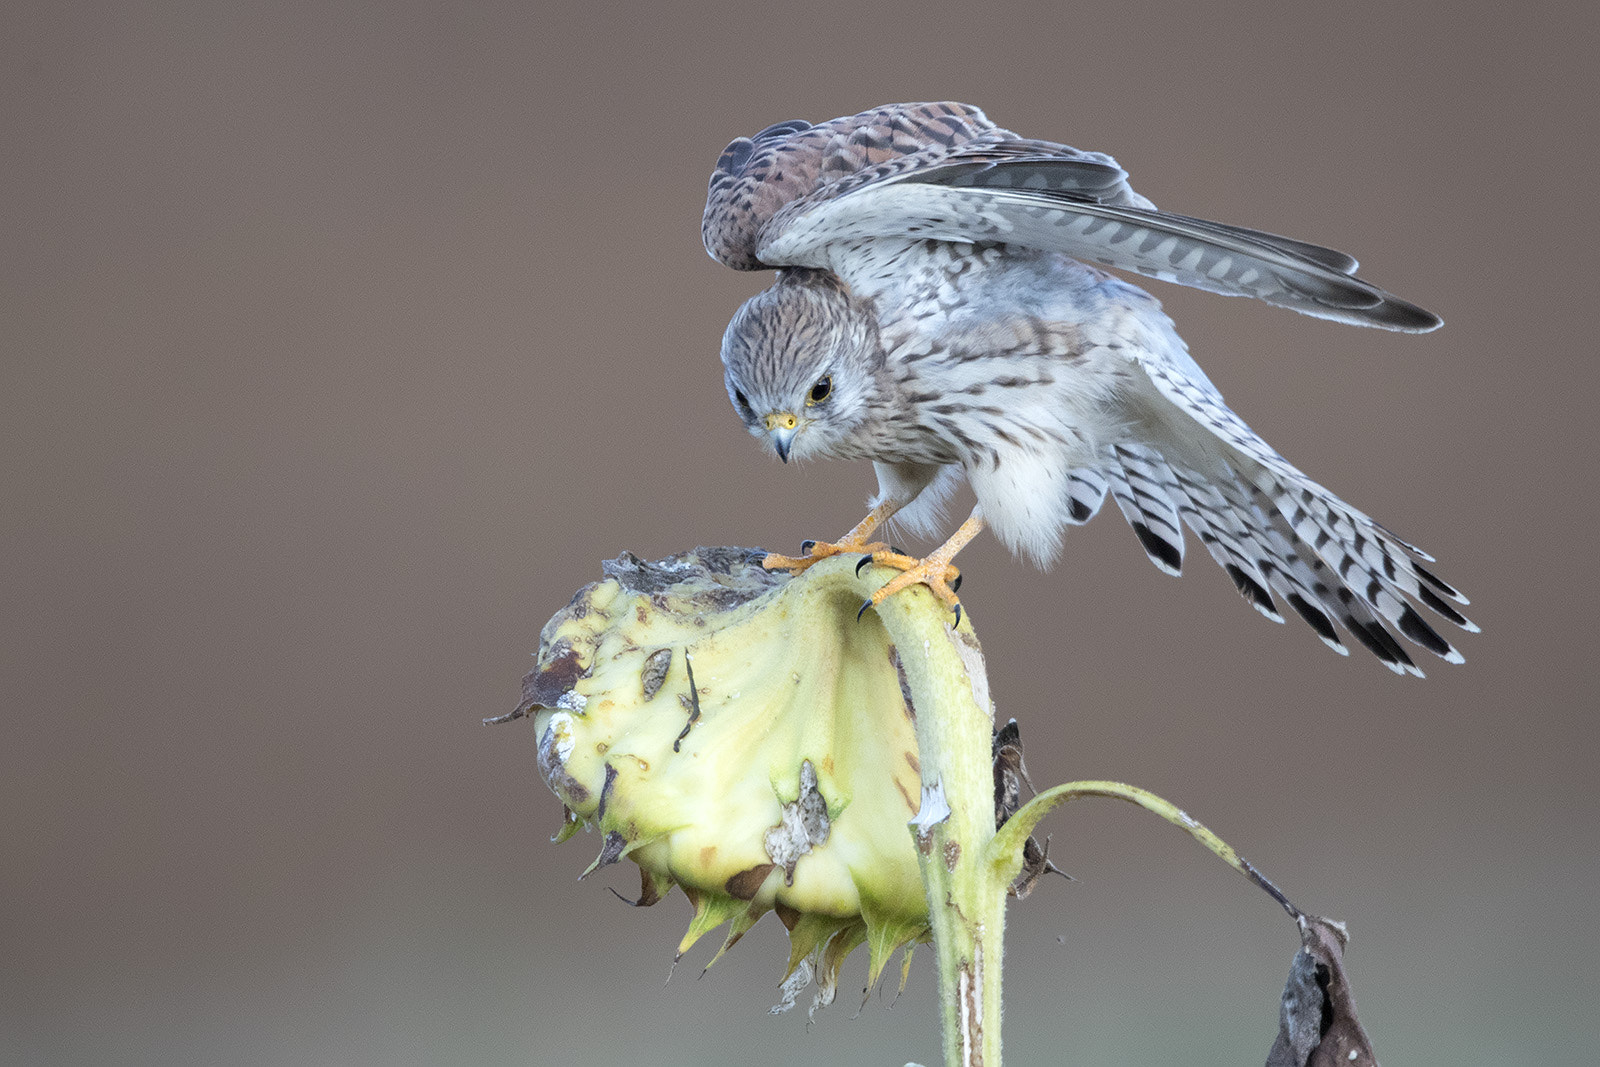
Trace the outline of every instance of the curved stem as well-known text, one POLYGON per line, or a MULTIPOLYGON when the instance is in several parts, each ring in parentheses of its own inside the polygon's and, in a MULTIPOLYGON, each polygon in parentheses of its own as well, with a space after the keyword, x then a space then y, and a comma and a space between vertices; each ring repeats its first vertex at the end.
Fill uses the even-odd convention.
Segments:
POLYGON ((1009 880, 1020 870, 1023 844, 1042 818, 1057 806, 1079 797, 1096 796, 1118 799, 1140 806, 1182 829, 1208 850, 1267 892, 1298 922, 1303 914, 1276 886, 1230 846, 1197 820, 1169 801, 1145 789, 1119 782, 1100 780, 1085 780, 1063 784, 1041 792, 1017 811, 995 835, 989 846, 989 859, 1000 876, 1009 880))

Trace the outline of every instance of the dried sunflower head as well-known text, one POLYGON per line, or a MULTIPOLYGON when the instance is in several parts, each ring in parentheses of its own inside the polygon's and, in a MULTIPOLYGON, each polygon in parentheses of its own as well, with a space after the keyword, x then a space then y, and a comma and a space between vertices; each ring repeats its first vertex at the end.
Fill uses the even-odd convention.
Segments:
POLYGON ((566 808, 562 840, 582 826, 604 837, 592 870, 626 857, 642 870, 641 906, 652 904, 678 885, 695 908, 679 956, 707 931, 729 924, 719 958, 766 912, 775 911, 789 931, 791 949, 781 1008, 788 1008, 811 978, 819 985, 814 1008, 832 1001, 840 963, 863 940, 869 945, 871 986, 896 948, 927 939, 928 915, 913 838, 906 828, 919 803, 919 768, 912 716, 896 651, 874 613, 857 620, 860 598, 849 559, 830 560, 795 578, 762 569, 758 550, 700 549, 649 563, 627 554, 604 565, 606 579, 583 588, 543 629, 537 666, 525 679, 523 702, 507 718, 533 716, 540 773, 566 808))

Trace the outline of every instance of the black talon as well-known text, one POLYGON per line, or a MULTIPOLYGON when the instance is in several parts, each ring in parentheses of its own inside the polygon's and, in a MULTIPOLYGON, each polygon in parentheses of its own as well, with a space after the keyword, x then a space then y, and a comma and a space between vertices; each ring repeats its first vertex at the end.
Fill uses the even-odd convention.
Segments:
POLYGON ((857 622, 861 619, 867 609, 872 606, 872 602, 870 598, 865 600, 858 611, 857 618, 857 622))
POLYGON ((954 607, 955 622, 954 626, 959 627, 962 615, 962 609, 959 601, 954 607))
POLYGON ((811 555, 816 544, 814 540, 808 539, 802 541, 801 546, 802 555, 811 555))
POLYGON ((950 586, 952 593, 959 591, 962 581, 963 575, 958 574, 950 586))
POLYGON ((868 554, 863 556, 856 566, 855 571, 856 575, 859 576, 863 568, 872 562, 872 555, 868 554))
POLYGON ((894 545, 889 545, 889 551, 894 554, 903 556, 907 554, 904 550, 894 545))

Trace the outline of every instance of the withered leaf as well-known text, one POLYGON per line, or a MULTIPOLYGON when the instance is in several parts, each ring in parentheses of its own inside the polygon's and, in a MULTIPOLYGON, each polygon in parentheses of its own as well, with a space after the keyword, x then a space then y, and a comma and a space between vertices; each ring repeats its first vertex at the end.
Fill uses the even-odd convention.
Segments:
POLYGON ((1266 1061, 1266 1067, 1378 1067, 1370 1041, 1357 1020, 1353 996, 1342 957, 1348 934, 1342 924, 1325 918, 1305 916, 1300 919, 1302 946, 1293 959, 1282 1001, 1279 1032, 1266 1061))
POLYGON ((661 892, 656 880, 647 869, 641 868, 641 889, 639 898, 635 900, 630 900, 613 888, 607 887, 618 899, 634 907, 651 907, 661 899, 661 892))
MULTIPOLYGON (((1031 794, 1035 791, 1025 768, 1019 726, 1014 718, 994 733, 992 747, 996 828, 1002 827, 1021 806, 1022 786, 1026 784, 1031 794)), ((1024 842, 1022 868, 1008 889, 1008 894, 1017 899, 1025 899, 1045 872, 1054 872, 1072 878, 1047 859, 1048 842, 1042 845, 1036 837, 1031 836, 1024 842)))
POLYGON ((1020 729, 1015 719, 1011 719, 993 734, 992 751, 997 829, 1021 806, 1021 787, 1027 779, 1023 758, 1020 729))
POLYGON ((1072 876, 1047 859, 1049 842, 1047 838, 1042 845, 1036 837, 1030 836, 1023 844, 1023 864, 1017 876, 1008 888, 1008 895, 1018 900, 1025 899, 1045 873, 1056 873, 1069 880, 1074 880, 1072 876))

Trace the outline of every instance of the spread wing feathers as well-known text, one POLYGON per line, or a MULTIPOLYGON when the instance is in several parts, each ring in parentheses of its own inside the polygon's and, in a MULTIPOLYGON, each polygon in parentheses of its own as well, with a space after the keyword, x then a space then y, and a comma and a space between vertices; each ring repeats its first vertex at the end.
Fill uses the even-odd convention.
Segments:
POLYGON ((1450 663, 1463 657, 1415 610, 1413 600, 1469 633, 1479 629, 1451 605, 1468 602, 1460 593, 1425 569, 1415 557, 1430 558, 1314 482, 1282 458, 1231 411, 1209 383, 1183 373, 1180 363, 1148 357, 1141 362, 1163 396, 1224 443, 1224 459, 1188 464, 1181 445, 1162 450, 1154 444, 1114 445, 1100 474, 1152 562, 1165 573, 1179 574, 1185 545, 1181 525, 1190 529, 1254 608, 1275 621, 1284 621, 1273 594, 1282 599, 1335 651, 1348 654, 1335 623, 1397 673, 1423 674, 1389 628, 1450 663))
POLYGON ((1117 463, 1110 468, 1111 491, 1125 518, 1138 537, 1152 563, 1164 572, 1177 577, 1181 572, 1185 544, 1178 510, 1166 479, 1170 473, 1158 453, 1140 446, 1119 446, 1113 449, 1117 463))
POLYGON ((960 243, 999 242, 1036 248, 1223 294, 1250 296, 1317 317, 1410 332, 1425 332, 1441 325, 1436 316, 1352 275, 1358 263, 1341 252, 1267 233, 1160 211, 1126 184, 1127 175, 1110 156, 1023 138, 997 127, 969 104, 897 104, 815 126, 788 122, 729 144, 712 175, 702 233, 712 257, 740 269, 801 265, 849 272, 848 259, 873 239, 927 239, 960 243))
POLYGON ((1084 468, 1071 471, 1067 476, 1068 490, 1068 509, 1067 522, 1072 525, 1082 525, 1091 520, 1101 508, 1109 486, 1107 475, 1094 469, 1084 468))

